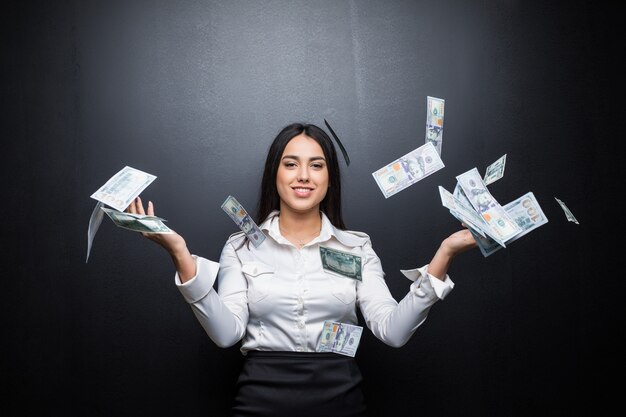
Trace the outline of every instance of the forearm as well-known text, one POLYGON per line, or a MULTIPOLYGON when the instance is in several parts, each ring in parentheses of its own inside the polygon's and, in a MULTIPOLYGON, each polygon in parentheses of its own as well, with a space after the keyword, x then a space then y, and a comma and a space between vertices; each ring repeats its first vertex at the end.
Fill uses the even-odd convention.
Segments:
POLYGON ((428 266, 427 272, 434 277, 441 280, 445 280, 445 277, 454 257, 454 253, 448 249, 443 245, 441 245, 435 254, 428 266))
POLYGON ((194 259, 186 246, 170 253, 172 259, 179 276, 181 283, 188 281, 196 275, 196 263, 194 259))

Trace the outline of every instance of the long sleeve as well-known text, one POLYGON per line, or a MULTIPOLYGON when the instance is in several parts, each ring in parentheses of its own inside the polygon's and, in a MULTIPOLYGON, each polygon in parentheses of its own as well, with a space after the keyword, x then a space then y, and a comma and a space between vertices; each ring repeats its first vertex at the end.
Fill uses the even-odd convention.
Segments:
POLYGON ((388 345, 395 347, 400 347, 404 345, 426 319, 431 308, 436 302, 444 297, 453 287, 453 283, 447 275, 443 281, 428 275, 426 271, 427 265, 420 268, 402 272, 410 279, 414 280, 406 296, 399 302, 394 299, 386 285, 380 260, 368 242, 363 248, 364 253, 363 278, 357 289, 359 305, 367 325, 376 337, 388 345))
POLYGON ((222 252, 219 264, 215 262, 196 256, 197 268, 197 275, 182 285, 177 273, 174 281, 187 302, 191 307, 194 314, 207 334, 215 344, 221 347, 229 347, 234 345, 243 337, 248 319, 247 298, 247 283, 241 272, 241 265, 231 244, 227 243, 222 252), (216 279, 219 293, 215 291, 214 286, 216 279))

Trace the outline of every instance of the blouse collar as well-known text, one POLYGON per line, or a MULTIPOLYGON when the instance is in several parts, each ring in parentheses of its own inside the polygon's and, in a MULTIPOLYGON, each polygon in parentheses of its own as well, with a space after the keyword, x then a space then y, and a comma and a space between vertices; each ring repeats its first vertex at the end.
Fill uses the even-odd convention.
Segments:
MULTIPOLYGON (((318 236, 306 245, 328 241, 333 237, 337 239, 339 242, 348 247, 356 247, 364 245, 368 239, 364 234, 357 235, 352 232, 339 229, 334 226, 325 214, 324 212, 321 212, 322 222, 322 228, 319 236, 318 236)), ((280 243, 290 243, 281 235, 279 227, 279 211, 274 209, 268 216, 264 222, 260 225, 260 229, 264 230, 275 240, 280 243)))

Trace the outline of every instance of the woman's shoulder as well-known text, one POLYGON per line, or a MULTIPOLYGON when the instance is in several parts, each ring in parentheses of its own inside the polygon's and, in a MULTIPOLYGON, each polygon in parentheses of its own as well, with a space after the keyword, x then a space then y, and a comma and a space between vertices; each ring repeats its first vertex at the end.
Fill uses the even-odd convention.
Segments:
POLYGON ((366 233, 360 231, 336 229, 335 234, 336 238, 343 244, 350 247, 362 247, 367 245, 371 245, 370 236, 366 233))
POLYGON ((244 232, 243 231, 239 231, 239 232, 234 233, 229 236, 225 244, 225 246, 233 246, 237 248, 242 245, 245 241, 246 236, 244 232))

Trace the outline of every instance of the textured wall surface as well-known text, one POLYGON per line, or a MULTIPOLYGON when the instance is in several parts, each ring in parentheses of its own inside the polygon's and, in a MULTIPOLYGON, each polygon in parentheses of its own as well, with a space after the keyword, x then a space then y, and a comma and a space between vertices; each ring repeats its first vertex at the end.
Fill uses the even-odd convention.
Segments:
POLYGON ((477 249, 456 259, 449 272, 457 287, 448 299, 434 306, 427 321, 404 347, 394 350, 365 332, 357 357, 363 373, 371 416, 567 416, 608 406, 613 399, 605 385, 618 357, 613 338, 623 332, 622 278, 617 274, 617 246, 603 243, 619 230, 614 196, 620 189, 618 145, 624 128, 621 102, 623 45, 618 45, 617 11, 584 1, 530 3, 522 0, 454 1, 107 1, 22 2, 2 12, 2 189, 4 193, 2 250, 6 273, 0 281, 2 338, 0 360, 4 399, 0 409, 18 406, 18 415, 125 416, 225 416, 242 359, 237 346, 221 350, 207 338, 173 283, 174 269, 168 256, 154 244, 105 220, 95 239, 89 263, 85 263, 88 219, 96 202, 88 197, 125 164, 158 176, 143 194, 186 240, 192 252, 217 261, 226 238, 237 229, 219 207, 229 193, 252 211, 257 200, 264 157, 272 138, 289 122, 302 121, 323 125, 326 118, 349 151, 351 166, 343 165, 344 215, 348 228, 369 233, 395 298, 404 297, 410 283, 398 271, 427 264, 443 238, 461 226, 441 205, 437 185, 453 190, 456 176, 476 166, 480 172, 506 152, 505 176, 489 188, 502 205, 532 190, 550 222, 486 259, 477 249), (446 99, 442 156, 445 168, 386 200, 371 177, 374 171, 424 143, 426 96, 446 99), (553 197, 563 199, 581 223, 569 222, 553 197))

